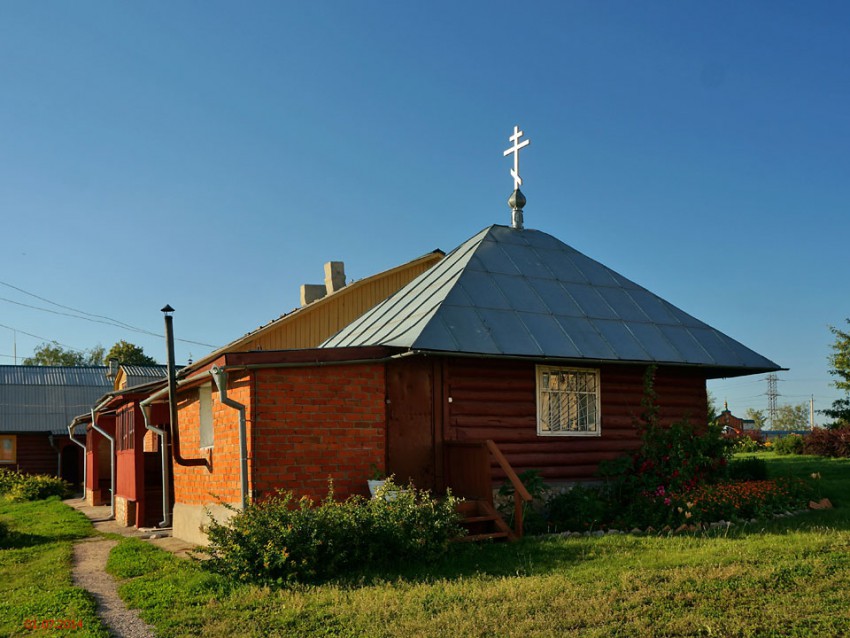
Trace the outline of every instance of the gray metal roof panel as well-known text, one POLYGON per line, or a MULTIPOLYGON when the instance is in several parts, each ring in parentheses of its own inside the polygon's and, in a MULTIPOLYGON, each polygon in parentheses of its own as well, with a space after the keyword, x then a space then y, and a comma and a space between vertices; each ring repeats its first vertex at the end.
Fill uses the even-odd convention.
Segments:
POLYGON ((475 354, 666 363, 759 371, 776 370, 779 366, 551 236, 539 231, 492 226, 471 237, 434 267, 324 343, 322 347, 393 345, 418 350, 475 354))
POLYGON ((111 383, 106 377, 107 368, 103 366, 32 366, 0 365, 0 385, 78 386, 88 386, 111 387, 111 383))
POLYGON ((104 376, 108 368, 100 366, 79 367, 25 366, 0 366, 0 432, 50 432, 54 434, 67 434, 67 427, 76 415, 89 409, 99 397, 112 388, 112 383, 104 376))

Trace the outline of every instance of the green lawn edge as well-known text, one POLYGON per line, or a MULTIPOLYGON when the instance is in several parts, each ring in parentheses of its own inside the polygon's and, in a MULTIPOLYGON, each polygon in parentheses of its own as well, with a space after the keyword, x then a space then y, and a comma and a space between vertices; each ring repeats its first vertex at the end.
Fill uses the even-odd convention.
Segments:
POLYGON ((392 574, 362 576, 359 580, 277 590, 238 584, 203 570, 197 562, 177 558, 137 539, 123 539, 110 555, 108 570, 123 580, 118 592, 162 636, 474 636, 695 636, 832 636, 850 633, 850 604, 844 593, 850 589, 850 512, 845 503, 850 489, 850 460, 813 457, 784 457, 760 452, 772 477, 821 475, 815 482, 820 497, 831 498, 837 509, 735 526, 729 529, 683 535, 638 536, 629 534, 590 538, 537 537, 509 545, 457 546, 447 559, 418 570, 400 569, 392 574))
POLYGON ((15 503, 0 498, 0 520, 7 524, 11 533, 9 547, 0 550, 0 635, 12 637, 42 635, 105 638, 109 635, 96 613, 96 602, 89 593, 72 585, 73 543, 97 533, 90 522, 83 514, 61 502, 56 496, 46 500, 15 503), (74 621, 74 629, 48 629, 32 630, 32 624, 47 626, 52 621, 74 621))

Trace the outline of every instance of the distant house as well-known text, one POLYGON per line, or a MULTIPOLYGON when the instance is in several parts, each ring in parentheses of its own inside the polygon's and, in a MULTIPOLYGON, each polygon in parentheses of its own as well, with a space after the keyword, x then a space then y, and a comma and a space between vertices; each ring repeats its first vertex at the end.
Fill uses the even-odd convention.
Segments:
MULTIPOLYGON (((145 428, 139 403, 154 391, 165 385, 166 366, 117 365, 108 373, 113 382, 113 388, 93 402, 90 413, 77 417, 75 424, 86 427, 86 500, 91 505, 112 504, 117 522, 125 526, 153 527, 163 520, 162 454, 156 435, 145 428)), ((167 422, 167 411, 163 410, 159 420, 167 422)))
POLYGON ((724 403, 724 410, 717 416, 717 423, 722 426, 725 432, 729 433, 733 432, 740 435, 746 432, 757 432, 758 429, 754 420, 750 419, 745 419, 734 416, 728 408, 728 403, 724 403))
POLYGON ((706 380, 779 370, 779 366, 544 232, 495 225, 482 230, 397 292, 325 340, 317 349, 232 351, 227 347, 180 373, 178 433, 184 453, 208 460, 204 467, 175 467, 175 535, 197 541, 205 509, 224 515, 216 499, 233 504, 283 488, 321 499, 331 478, 338 497, 365 492, 367 479, 374 468, 439 492, 449 487, 465 497, 486 500, 505 475, 500 458, 517 471, 538 470, 546 480, 576 481, 591 478, 602 460, 613 458, 640 445, 635 422, 641 411, 644 373, 651 364, 657 367, 655 388, 664 425, 682 419, 704 424, 707 418, 706 380))
POLYGON ((68 427, 74 416, 89 409, 94 401, 113 385, 106 376, 107 368, 102 366, 81 366, 75 367, 2 365, 0 369, 0 466, 28 473, 60 476, 75 485, 81 485, 83 460, 82 449, 70 441, 68 427))

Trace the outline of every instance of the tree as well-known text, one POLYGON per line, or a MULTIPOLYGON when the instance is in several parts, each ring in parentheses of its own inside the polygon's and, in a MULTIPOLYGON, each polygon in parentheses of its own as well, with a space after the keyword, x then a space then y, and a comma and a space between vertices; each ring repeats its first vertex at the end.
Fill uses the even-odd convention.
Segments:
POLYGON ((715 425, 717 421, 719 415, 718 413, 716 399, 713 394, 709 391, 707 391, 708 423, 711 425, 715 425))
MULTIPOLYGON (((834 420, 830 427, 835 427, 846 424, 850 424, 850 333, 841 330, 833 326, 828 327, 835 337, 835 340, 831 347, 833 351, 828 360, 831 366, 830 374, 838 378, 833 381, 833 386, 844 391, 846 396, 835 400, 831 407, 819 412, 834 420)), ((846 321, 850 325, 850 317, 846 321)))
POLYGON ((120 364, 137 365, 157 365, 157 361, 151 357, 144 354, 143 347, 122 340, 113 345, 104 358, 107 362, 111 359, 117 359, 120 364))
POLYGON ((765 428, 766 424, 766 418, 764 410, 757 410, 752 408, 748 408, 745 412, 745 418, 754 421, 756 430, 761 430, 765 428))
POLYGON ((779 430, 799 430, 807 428, 809 424, 809 406, 806 402, 796 405, 785 404, 777 407, 776 412, 776 416, 772 424, 772 429, 779 430))
POLYGON ((55 342, 50 343, 44 343, 34 349, 33 356, 23 359, 22 365, 47 366, 73 366, 102 365, 104 348, 99 345, 87 351, 80 351, 64 348, 55 342))

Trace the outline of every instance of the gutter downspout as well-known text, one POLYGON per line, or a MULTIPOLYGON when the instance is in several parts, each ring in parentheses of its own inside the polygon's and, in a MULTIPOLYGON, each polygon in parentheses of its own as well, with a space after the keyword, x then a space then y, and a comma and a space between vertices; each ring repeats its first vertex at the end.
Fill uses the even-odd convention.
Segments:
POLYGON ((111 470, 111 518, 115 519, 115 502, 116 498, 115 491, 115 474, 116 470, 115 465, 115 438, 98 426, 96 420, 96 414, 97 408, 92 408, 91 411, 93 428, 107 438, 110 442, 111 456, 110 454, 111 470))
POLYGON ((55 441, 54 436, 51 432, 48 436, 48 441, 51 447, 56 451, 57 455, 57 478, 61 478, 61 450, 57 447, 55 441))
POLYGON ((83 501, 86 497, 87 463, 87 450, 86 445, 75 438, 72 432, 72 430, 75 426, 73 422, 68 426, 68 431, 70 440, 83 449, 83 478, 82 485, 83 501))
POLYGON ((141 402, 140 407, 144 420, 146 429, 151 431, 160 436, 161 459, 163 492, 162 500, 163 520, 157 525, 161 528, 168 528, 172 526, 171 520, 172 516, 170 509, 170 493, 169 484, 170 472, 167 432, 163 429, 154 426, 149 423, 151 405, 141 402))
POLYGON ((245 510, 249 500, 248 477, 248 463, 246 417, 246 407, 245 405, 227 397, 227 374, 221 367, 214 366, 209 370, 219 390, 221 403, 237 410, 239 414, 240 473, 241 491, 241 510, 245 510))
POLYGON ((196 458, 188 459, 181 456, 179 437, 177 399, 177 388, 175 364, 173 326, 173 318, 170 313, 175 310, 167 304, 162 310, 165 315, 165 333, 167 344, 167 362, 168 392, 170 411, 170 429, 172 448, 172 455, 176 463, 182 466, 203 466, 209 468, 208 460, 204 458, 196 458))

